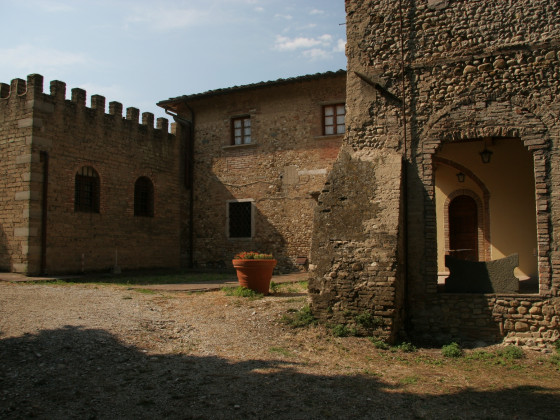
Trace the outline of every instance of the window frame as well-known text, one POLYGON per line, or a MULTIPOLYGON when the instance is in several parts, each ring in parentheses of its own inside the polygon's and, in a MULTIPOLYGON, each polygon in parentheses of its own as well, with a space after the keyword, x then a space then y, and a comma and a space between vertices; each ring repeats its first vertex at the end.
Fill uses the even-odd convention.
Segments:
POLYGON ((338 103, 326 104, 322 106, 322 132, 323 136, 339 136, 345 134, 346 127, 345 122, 346 113, 345 102, 340 102, 338 103), (328 124, 327 122, 327 118, 331 118, 333 119, 332 123, 328 124), (327 115, 327 111, 332 108, 332 115, 327 115), (338 122, 339 117, 343 117, 343 123, 338 122), (328 133, 328 128, 332 127, 332 133, 328 133), (339 107, 342 107, 343 113, 339 113, 339 107))
POLYGON ((252 240, 255 235, 255 214, 254 199, 237 199, 235 200, 227 200, 226 203, 226 237, 231 240, 252 240), (249 208, 250 210, 250 221, 246 221, 244 222, 250 225, 250 236, 231 236, 231 225, 234 221, 232 220, 231 207, 229 207, 233 204, 244 204, 249 202, 250 206, 249 208))
POLYGON ((136 179, 134 186, 134 216, 141 217, 154 217, 154 185, 152 180, 146 176, 141 176, 136 179))
POLYGON ((239 146, 244 145, 253 144, 252 135, 252 120, 250 115, 244 115, 240 116, 232 117, 230 125, 231 133, 230 145, 235 146, 239 146), (241 129, 241 135, 236 135, 236 130, 241 129), (236 128, 236 122, 240 122, 241 126, 236 128), (239 143, 235 142, 237 138, 240 138, 239 143))
POLYGON ((98 172, 92 166, 84 165, 75 173, 74 198, 74 212, 78 213, 100 213, 100 178, 98 172))

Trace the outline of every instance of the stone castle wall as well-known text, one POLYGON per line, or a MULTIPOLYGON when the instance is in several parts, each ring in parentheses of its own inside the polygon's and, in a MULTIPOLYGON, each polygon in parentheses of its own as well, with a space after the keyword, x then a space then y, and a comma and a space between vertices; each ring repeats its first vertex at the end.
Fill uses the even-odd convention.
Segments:
MULTIPOLYGON (((348 157, 335 163, 343 172, 348 163, 374 159, 381 161, 394 153, 405 157, 406 223, 400 227, 407 239, 406 255, 400 254, 399 264, 406 264, 407 284, 398 285, 398 277, 365 270, 353 271, 352 289, 359 289, 365 303, 383 295, 387 279, 394 278, 393 287, 405 289, 406 305, 401 305, 397 298, 391 308, 394 314, 405 314, 408 324, 394 322, 395 318, 385 320, 395 335, 395 329, 406 330, 427 339, 449 335, 449 324, 456 324, 455 337, 470 337, 469 328, 459 321, 470 315, 473 304, 479 306, 479 296, 461 296, 466 305, 448 305, 455 299, 437 292, 437 259, 433 159, 439 148, 446 143, 491 137, 520 139, 534 157, 538 245, 539 287, 537 300, 557 296, 560 288, 560 256, 557 248, 560 207, 556 198, 560 184, 558 154, 560 103, 558 99, 559 82, 560 16, 557 3, 545 1, 402 0, 403 10, 399 10, 399 2, 388 0, 364 1, 346 1, 348 42, 347 133, 345 140, 348 157)), ((356 246, 361 248, 363 257, 354 257, 362 267, 377 263, 379 244, 364 239, 357 245, 340 247, 337 251, 320 257, 333 260, 329 267, 318 267, 310 284, 321 285, 314 290, 312 301, 325 318, 335 317, 320 308, 345 307, 349 299, 337 283, 330 280, 333 271, 356 246), (327 295, 330 304, 322 302, 327 295)), ((506 320, 493 317, 494 306, 488 303, 476 325, 479 335, 490 339, 513 330, 505 327, 506 320)), ((364 197, 389 196, 398 189, 392 182, 374 187, 368 183, 359 183, 356 188, 368 190, 364 197)), ((396 248, 399 236, 385 226, 379 226, 376 234, 390 233, 388 241, 396 248)), ((360 213, 358 223, 365 227, 380 214, 377 209, 374 214, 360 213)), ((346 240, 344 230, 333 228, 331 239, 346 240)), ((318 200, 329 203, 332 199, 326 193, 318 200)), ((356 308, 357 312, 371 309, 372 305, 356 308)), ((399 202, 395 199, 386 206, 395 208, 399 202)), ((322 226, 331 221, 318 216, 322 226)), ((389 226, 397 222, 396 212, 389 226)), ((349 207, 359 204, 345 203, 349 207)))
POLYGON ((322 136, 322 107, 326 104, 344 103, 346 72, 338 72, 308 80, 236 91, 189 100, 188 104, 195 112, 195 129, 194 224, 195 228, 194 259, 198 266, 219 267, 231 266, 231 260, 236 253, 246 250, 255 250, 275 254, 280 272, 307 268, 296 264, 297 257, 309 257, 312 220, 317 197, 323 186, 326 176, 338 154, 342 140, 342 135, 322 136), (226 206, 229 200, 254 200, 254 237, 250 239, 228 239, 226 206), (251 117, 251 144, 231 146, 231 117, 246 115, 251 117))
MULTIPOLYGON (((25 129, 17 152, 11 144, 2 148, 3 161, 15 158, 16 164, 25 165, 21 171, 25 184, 13 190, 17 197, 26 195, 23 206, 29 208, 25 218, 21 218, 21 208, 2 215, 27 231, 29 246, 22 252, 28 255, 29 266, 11 267, 14 271, 33 273, 41 271, 49 273, 92 271, 110 269, 116 264, 125 269, 152 267, 179 267, 179 220, 181 187, 179 173, 179 146, 176 136, 168 133, 168 120, 159 118, 154 129, 154 114, 144 113, 139 124, 139 110, 129 107, 123 119, 121 103, 115 102, 109 103, 109 113, 105 114, 105 98, 98 95, 91 96, 91 108, 86 107, 86 92, 80 89, 72 89, 71 100, 66 100, 66 87, 63 82, 53 81, 50 85, 50 94, 43 93, 43 78, 39 75, 31 75, 26 82, 18 80, 16 84, 25 87, 15 96, 13 86, 9 95, 2 95, 0 114, 5 118, 9 115, 20 130, 25 129), (100 213, 77 212, 74 207, 75 187, 75 174, 84 166, 94 167, 100 178, 100 213), (140 176, 148 177, 154 185, 154 217, 134 216, 134 184, 140 176), (45 173, 48 177, 46 199, 43 188, 45 173), (46 259, 41 267, 42 254, 46 246, 46 259), (47 218, 43 219, 44 204, 46 202, 47 218), (45 159, 49 169, 45 172, 45 159)), ((10 258, 15 261, 18 255, 12 252, 10 258)), ((8 237, 7 243, 15 242, 8 237)))
POLYGON ((30 210, 31 186, 30 182, 32 118, 32 110, 25 99, 26 92, 26 84, 24 80, 16 79, 9 85, 0 83, 0 148, 1 152, 0 165, 0 269, 4 271, 26 271, 28 262, 27 250, 29 246, 28 240, 30 231, 28 223, 30 210))

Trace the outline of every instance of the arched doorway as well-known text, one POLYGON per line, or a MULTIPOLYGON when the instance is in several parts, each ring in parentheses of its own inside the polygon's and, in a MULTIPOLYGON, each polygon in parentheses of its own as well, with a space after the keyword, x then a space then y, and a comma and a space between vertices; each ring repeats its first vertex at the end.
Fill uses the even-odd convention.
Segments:
POLYGON ((477 204, 473 198, 467 195, 459 195, 450 202, 449 209, 449 254, 460 259, 472 261, 478 261, 478 227, 477 204))

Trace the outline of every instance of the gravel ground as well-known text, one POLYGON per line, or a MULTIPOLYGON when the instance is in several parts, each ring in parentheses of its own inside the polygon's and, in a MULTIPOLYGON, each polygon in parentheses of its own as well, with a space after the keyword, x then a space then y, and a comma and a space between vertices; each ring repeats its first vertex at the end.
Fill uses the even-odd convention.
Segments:
POLYGON ((438 349, 424 349, 414 354, 376 350, 365 338, 335 338, 322 326, 294 329, 279 321, 282 316, 306 304, 306 292, 300 286, 284 285, 278 294, 255 300, 227 296, 221 291, 201 293, 151 293, 108 285, 13 284, 0 282, 0 418, 57 418, 103 419, 278 418, 282 419, 363 418, 556 418, 560 402, 560 372, 540 355, 532 354, 518 364, 502 366, 475 361, 450 361, 442 358, 438 349))

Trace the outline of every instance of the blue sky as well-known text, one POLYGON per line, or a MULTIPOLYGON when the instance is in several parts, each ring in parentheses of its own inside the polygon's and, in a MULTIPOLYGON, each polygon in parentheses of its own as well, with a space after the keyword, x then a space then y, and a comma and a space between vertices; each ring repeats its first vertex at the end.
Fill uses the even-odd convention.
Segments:
POLYGON ((164 117, 163 111, 155 105, 158 101, 186 94, 198 93, 208 90, 347 68, 344 52, 345 26, 344 0, 23 0, 0 0, 0 37, 3 41, 0 45, 0 81, 6 83, 15 78, 26 78, 28 74, 39 73, 45 77, 44 91, 48 93, 50 80, 60 80, 67 83, 67 100, 73 87, 79 87, 87 90, 88 100, 94 94, 104 95, 110 101, 122 102, 125 109, 132 106, 164 117))

